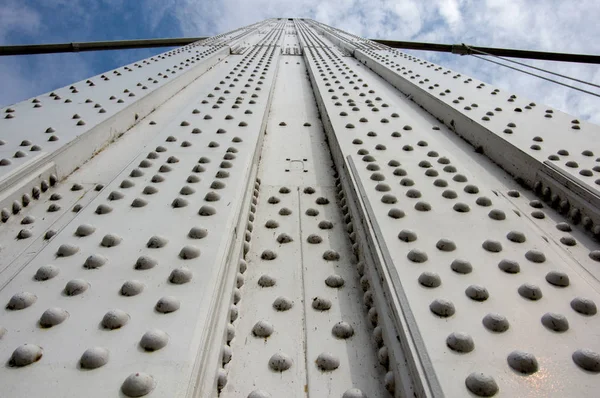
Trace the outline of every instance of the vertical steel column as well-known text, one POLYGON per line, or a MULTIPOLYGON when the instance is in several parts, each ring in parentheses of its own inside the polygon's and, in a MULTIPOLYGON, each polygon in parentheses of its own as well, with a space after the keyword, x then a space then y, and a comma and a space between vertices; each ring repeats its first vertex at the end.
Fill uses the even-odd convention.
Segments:
MULTIPOLYGON (((600 348, 593 334, 600 326, 595 304, 600 300, 597 273, 589 274, 600 259, 599 246, 584 235, 573 232, 551 209, 542 213, 540 200, 523 205, 515 199, 531 195, 526 191, 519 192, 506 174, 455 136, 456 120, 450 129, 437 123, 446 117, 445 106, 428 114, 387 83, 392 79, 381 71, 397 60, 375 57, 370 43, 313 22, 301 22, 303 49, 328 135, 331 151, 349 199, 358 248, 365 265, 366 282, 376 298, 384 298, 375 307, 384 323, 384 338, 395 361, 396 395, 461 396, 468 392, 486 397, 500 392, 512 396, 540 393, 547 395, 593 394, 597 366, 600 348), (538 222, 547 214, 560 222, 555 226, 538 222), (563 235, 559 242, 547 239, 557 227, 563 235), (539 378, 560 380, 559 385, 534 383, 539 378), (582 251, 572 251, 571 246, 582 245, 582 251), (566 330, 576 331, 578 338, 572 338, 566 330), (346 56, 351 50, 356 58, 346 56)), ((506 148, 505 159, 517 160, 523 152, 515 145, 506 148)), ((567 126, 576 134, 596 127, 568 121, 567 126)), ((558 117, 556 112, 543 112, 559 120, 563 129, 566 115, 558 117)), ((582 152, 584 140, 570 143, 582 152)), ((586 211, 599 209, 591 202, 586 211)), ((446 92, 438 102, 446 102, 446 92)))
MULTIPOLYGON (((221 364, 227 321, 236 312, 231 306, 237 266, 252 188, 248 181, 255 179, 261 141, 268 111, 278 52, 270 41, 277 37, 273 21, 266 21, 231 38, 247 47, 242 54, 225 57, 190 86, 159 106, 151 117, 139 118, 131 132, 138 134, 141 141, 126 134, 83 166, 78 159, 63 160, 81 168, 61 182, 54 176, 53 186, 42 185, 45 194, 9 218, 3 226, 3 256, 6 243, 18 245, 24 250, 2 258, 0 300, 7 305, 0 318, 2 340, 0 355, 9 365, 0 377, 4 394, 12 396, 66 396, 82 393, 100 397, 124 395, 129 396, 211 396, 217 389, 217 364, 221 364), (105 184, 90 184, 100 174, 105 184), (57 214, 49 223, 44 218, 57 214), (45 229, 33 229, 41 223, 45 229)), ((31 100, 15 106, 6 123, 25 119, 31 100)), ((74 127, 85 129, 97 121, 81 111, 83 123, 73 122, 74 127)), ((114 113, 133 117, 136 102, 119 114, 116 100, 114 113)), ((57 149, 51 154, 62 162, 65 154, 57 149)), ((103 135, 108 128, 99 119, 97 128, 103 135)), ((229 47, 217 47, 214 51, 228 55, 229 47)), ((12 162, 20 170, 37 170, 12 162)), ((73 143, 81 142, 83 136, 72 136, 73 143)), ((64 98, 63 88, 54 94, 64 98)), ((230 40, 226 36, 209 41, 230 40)), ((91 150, 82 143, 82 150, 91 150)))
POLYGON ((440 66, 326 26, 316 22, 312 23, 326 36, 351 51, 357 59, 426 110, 474 147, 516 178, 521 183, 533 189, 550 205, 566 216, 575 224, 580 224, 600 240, 600 152, 600 127, 546 106, 540 106, 527 99, 498 89, 485 83, 440 66))

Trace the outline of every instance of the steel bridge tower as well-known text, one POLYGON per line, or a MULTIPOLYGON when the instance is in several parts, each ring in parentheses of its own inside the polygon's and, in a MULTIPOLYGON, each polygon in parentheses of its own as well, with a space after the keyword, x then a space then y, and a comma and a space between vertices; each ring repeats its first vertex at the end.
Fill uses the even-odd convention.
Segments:
POLYGON ((572 397, 597 396, 600 386, 600 249, 600 128, 459 73, 311 20, 286 18, 266 20, 119 68, 0 110, 0 302, 5 306, 0 315, 0 395, 7 397, 345 397, 572 397))

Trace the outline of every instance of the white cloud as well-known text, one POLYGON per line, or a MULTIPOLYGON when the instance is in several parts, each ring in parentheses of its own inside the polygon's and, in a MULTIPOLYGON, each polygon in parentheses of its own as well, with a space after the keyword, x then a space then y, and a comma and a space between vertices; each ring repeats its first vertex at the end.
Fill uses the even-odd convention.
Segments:
POLYGON ((39 30, 41 23, 41 16, 37 11, 17 1, 9 1, 0 7, 0 42, 4 43, 8 34, 14 33, 29 34, 34 34, 39 30))
MULTIPOLYGON (((364 37, 437 42, 442 43, 465 43, 482 46, 516 48, 563 52, 600 53, 600 26, 595 21, 600 12, 600 3, 588 0, 579 1, 577 5, 559 0, 546 0, 533 3, 529 0, 439 0, 428 2, 413 0, 373 0, 368 2, 353 0, 248 0, 241 3, 237 0, 224 0, 209 3, 189 0, 170 0, 185 34, 191 36, 205 34, 207 25, 216 30, 208 33, 215 34, 270 17, 308 17, 364 37)), ((600 100, 596 97, 574 91, 470 57, 444 56, 429 52, 412 53, 433 62, 441 61, 443 65, 498 86, 502 89, 526 96, 539 103, 544 103, 600 124, 600 100)), ((585 80, 600 82, 599 68, 576 64, 536 61, 534 65, 585 80)))
POLYGON ((442 0, 438 2, 437 6, 442 17, 444 18, 446 25, 452 29, 456 29, 458 25, 461 21, 461 12, 457 0, 442 0))
MULTIPOLYGON (((144 0, 144 13, 137 17, 139 22, 155 28, 167 14, 175 17, 183 34, 187 36, 214 35, 272 17, 305 17, 314 19, 364 37, 437 42, 442 43, 465 43, 484 46, 517 48, 600 54, 600 27, 596 20, 600 12, 600 3, 594 0, 580 0, 576 4, 559 0, 544 0, 533 3, 529 0, 435 0, 429 1, 405 0, 252 0, 144 0)), ((504 90, 526 95, 538 103, 544 103, 600 124, 600 99, 579 93, 469 57, 447 56, 429 52, 418 52, 413 54, 493 84, 504 90)), ((40 30, 40 17, 35 11, 12 0, 0 7, 0 40, 9 32, 35 32, 40 30)), ((534 64, 586 80, 600 82, 599 68, 576 64, 543 62, 534 64)), ((117 13, 124 7, 124 0, 102 0, 103 4, 110 4, 117 13)), ((85 0, 70 0, 69 4, 77 10, 85 0)), ((64 6, 67 0, 48 0, 52 4, 64 6)), ((93 18, 94 13, 85 12, 87 18, 93 18)), ((9 73, 4 63, 4 73, 9 73)))

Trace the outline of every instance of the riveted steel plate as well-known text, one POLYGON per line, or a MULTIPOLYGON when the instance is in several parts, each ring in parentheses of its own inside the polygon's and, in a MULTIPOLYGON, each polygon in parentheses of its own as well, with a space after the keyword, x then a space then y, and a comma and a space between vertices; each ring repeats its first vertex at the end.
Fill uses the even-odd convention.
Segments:
POLYGON ((597 126, 494 88, 460 74, 315 21, 282 18, 266 20, 123 67, 0 110, 0 207, 2 219, 0 238, 0 356, 6 365, 0 377, 6 396, 107 396, 204 397, 333 396, 338 397, 593 396, 598 388, 599 352, 600 253, 597 240, 598 195, 597 126))

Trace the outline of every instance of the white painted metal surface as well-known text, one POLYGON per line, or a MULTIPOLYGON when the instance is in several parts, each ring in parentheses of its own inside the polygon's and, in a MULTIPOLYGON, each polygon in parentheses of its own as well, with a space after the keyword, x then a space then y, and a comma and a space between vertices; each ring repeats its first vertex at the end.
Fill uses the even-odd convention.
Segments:
MULTIPOLYGON (((232 323, 237 335, 231 343, 231 358, 224 367, 228 381, 221 391, 221 396, 238 397, 261 391, 277 396, 341 396, 348 390, 358 389, 368 396, 386 396, 383 380, 384 367, 377 363, 377 347, 371 338, 371 327, 367 321, 356 266, 343 220, 333 176, 332 164, 303 60, 299 57, 283 56, 279 59, 278 76, 259 169, 258 203, 253 213, 250 249, 244 260, 243 284, 240 288, 239 319, 232 323), (280 353, 289 360, 290 369, 275 371, 269 360, 280 353)), ((285 40, 297 43, 296 36, 285 40)))
POLYGON ((498 90, 464 76, 314 21, 271 19, 154 57, 1 110, 0 183, 0 300, 6 307, 0 315, 1 396, 39 396, 268 397, 594 396, 600 385, 600 323, 595 306, 600 302, 599 195, 598 127, 498 90))
MULTIPOLYGON (((505 197, 496 195, 492 188, 497 182, 492 178, 478 179, 462 162, 462 157, 448 145, 439 145, 437 136, 446 135, 433 117, 417 109, 367 68, 344 55, 306 28, 302 35, 306 46, 314 46, 309 56, 311 76, 318 92, 322 94, 320 105, 330 123, 329 135, 337 165, 347 170, 348 189, 353 190, 382 252, 382 271, 389 270, 389 289, 398 296, 410 334, 404 337, 413 339, 427 381, 423 387, 423 394, 457 396, 465 393, 465 384, 475 383, 466 376, 480 372, 495 379, 477 383, 489 393, 499 389, 499 394, 509 396, 546 395, 568 395, 574 390, 583 395, 592 395, 598 386, 595 375, 579 369, 572 358, 579 349, 589 348, 598 353, 598 322, 595 317, 583 316, 572 308, 575 297, 584 296, 598 303, 598 281, 572 257, 523 218, 505 197), (567 317, 570 332, 558 333, 547 328, 542 320, 554 313, 567 317), (511 326, 501 333, 497 326, 489 325, 490 314, 501 314, 511 326), (521 351, 537 358, 535 366, 524 370, 524 363, 533 364, 533 357, 523 355, 521 351), (560 384, 538 382, 547 378, 561 380, 560 384), (529 377, 518 372, 532 372, 529 377), (515 261, 521 270, 516 273, 515 261)), ((598 245, 589 241, 588 255, 594 258, 598 245)), ((471 391, 483 391, 471 385, 471 391)))

